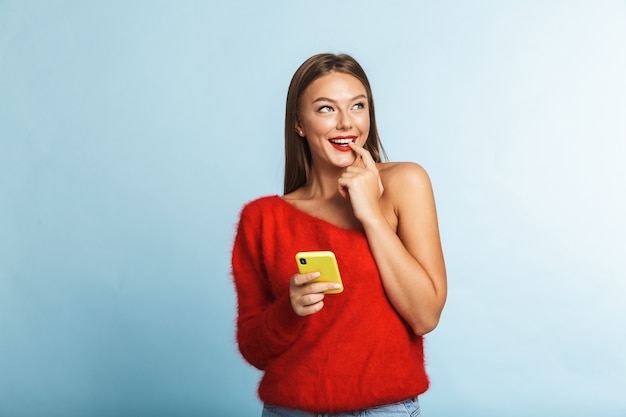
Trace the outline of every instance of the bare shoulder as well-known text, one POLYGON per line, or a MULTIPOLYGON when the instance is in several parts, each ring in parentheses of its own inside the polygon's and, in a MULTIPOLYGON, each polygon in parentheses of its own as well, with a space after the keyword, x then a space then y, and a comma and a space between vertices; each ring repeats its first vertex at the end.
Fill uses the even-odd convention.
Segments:
POLYGON ((430 190, 431 184, 429 176, 426 170, 419 164, 412 162, 393 162, 389 163, 382 163, 378 164, 381 179, 386 190, 394 192, 405 192, 409 189, 414 189, 416 188, 430 190))

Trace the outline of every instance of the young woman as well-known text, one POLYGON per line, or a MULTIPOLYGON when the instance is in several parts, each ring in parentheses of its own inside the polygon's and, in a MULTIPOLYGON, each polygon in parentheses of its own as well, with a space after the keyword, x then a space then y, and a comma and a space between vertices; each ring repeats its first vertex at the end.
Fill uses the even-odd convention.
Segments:
POLYGON ((428 378, 425 372, 422 337, 437 326, 445 302, 447 289, 445 268, 432 189, 428 175, 422 167, 414 163, 381 163, 382 147, 377 130, 370 84, 361 66, 349 55, 319 54, 306 60, 293 76, 287 96, 285 134, 285 174, 284 195, 261 197, 245 205, 241 212, 232 254, 232 269, 238 301, 237 338, 240 351, 247 361, 264 372, 258 392, 264 404, 263 416, 313 416, 323 412, 332 415, 419 415, 418 396, 428 389, 428 378), (327 294, 336 284, 315 281, 318 273, 298 274, 295 259, 297 251, 332 251, 336 255, 344 287, 340 294, 327 294))

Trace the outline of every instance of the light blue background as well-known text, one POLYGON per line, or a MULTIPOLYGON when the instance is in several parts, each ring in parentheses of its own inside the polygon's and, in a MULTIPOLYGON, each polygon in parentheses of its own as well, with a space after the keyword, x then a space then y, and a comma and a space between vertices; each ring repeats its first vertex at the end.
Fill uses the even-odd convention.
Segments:
POLYGON ((439 327, 427 337, 426 348, 432 388, 421 400, 426 416, 626 416, 626 280, 626 168, 626 2, 622 1, 266 1, 0 1, 0 416, 258 416, 261 408, 255 393, 259 373, 241 360, 234 343, 235 300, 229 273, 230 249, 240 205, 257 196, 282 192, 283 105, 290 76, 304 59, 317 52, 348 52, 357 58, 369 74, 377 104, 380 133, 391 159, 417 161, 429 171, 435 188, 451 293, 439 327))

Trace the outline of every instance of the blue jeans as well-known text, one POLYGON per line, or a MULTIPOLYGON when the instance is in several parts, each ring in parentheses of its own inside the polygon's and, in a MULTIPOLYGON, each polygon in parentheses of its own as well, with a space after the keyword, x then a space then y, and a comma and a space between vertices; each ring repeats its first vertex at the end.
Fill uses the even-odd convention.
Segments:
POLYGON ((265 404, 263 410, 262 417, 355 417, 419 417, 421 413, 419 402, 417 398, 413 398, 407 400, 391 404, 369 408, 353 412, 333 413, 329 414, 325 413, 313 413, 281 407, 265 404))

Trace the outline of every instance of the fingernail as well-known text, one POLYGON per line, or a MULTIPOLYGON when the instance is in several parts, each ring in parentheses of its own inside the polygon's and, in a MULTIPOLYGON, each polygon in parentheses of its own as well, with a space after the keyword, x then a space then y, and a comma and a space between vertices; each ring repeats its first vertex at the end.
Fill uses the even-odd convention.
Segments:
POLYGON ((336 283, 332 285, 333 290, 334 289, 338 289, 341 288, 341 285, 336 283))
POLYGON ((315 278, 321 277, 319 276, 321 275, 320 272, 315 272, 311 274, 313 275, 312 276, 315 278))

